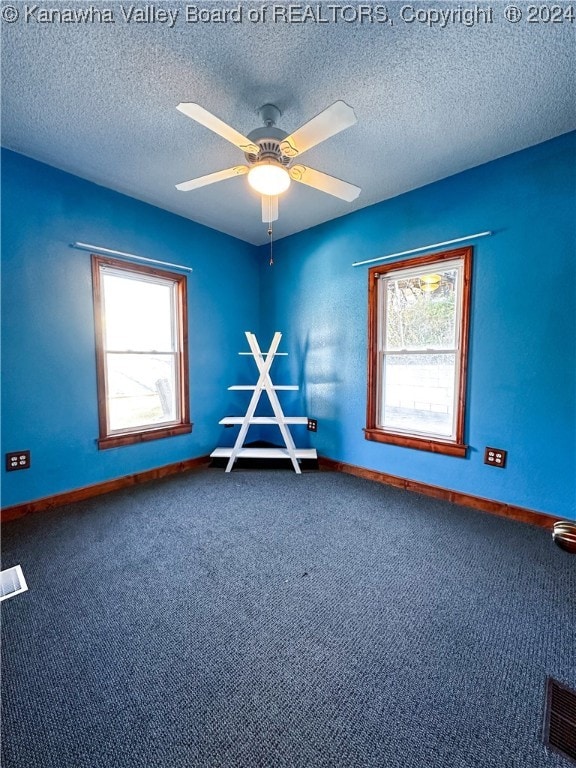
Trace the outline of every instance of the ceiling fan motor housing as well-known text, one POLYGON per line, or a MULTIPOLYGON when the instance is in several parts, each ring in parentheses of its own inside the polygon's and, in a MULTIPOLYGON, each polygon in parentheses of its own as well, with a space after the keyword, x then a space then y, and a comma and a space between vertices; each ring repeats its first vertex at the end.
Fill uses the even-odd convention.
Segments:
POLYGON ((289 166, 291 159, 283 155, 280 149, 280 142, 288 135, 287 132, 273 126, 267 126, 253 130, 247 137, 261 148, 259 154, 245 153, 245 157, 248 163, 252 165, 268 160, 272 160, 285 167, 289 166))

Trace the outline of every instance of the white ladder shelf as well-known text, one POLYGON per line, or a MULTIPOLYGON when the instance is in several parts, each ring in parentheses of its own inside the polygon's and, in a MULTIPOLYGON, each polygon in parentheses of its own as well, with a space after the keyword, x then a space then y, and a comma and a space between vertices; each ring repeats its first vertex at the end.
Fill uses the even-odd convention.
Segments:
POLYGON ((253 392, 246 413, 242 416, 232 416, 221 419, 219 423, 223 425, 240 425, 240 430, 233 447, 218 447, 210 455, 214 458, 229 458, 225 471, 230 473, 237 458, 259 458, 290 459, 296 473, 301 474, 301 469, 299 463, 299 459, 317 459, 316 449, 296 449, 288 425, 307 424, 308 418, 304 416, 285 416, 276 392, 289 390, 296 391, 300 388, 295 385, 274 385, 269 374, 275 356, 288 354, 277 351, 282 335, 279 331, 275 333, 268 352, 261 352, 255 333, 245 332, 251 352, 239 352, 239 354, 253 356, 259 371, 259 377, 256 385, 231 385, 228 390, 244 390, 253 392), (278 425, 286 447, 244 447, 244 442, 250 425, 278 425), (262 392, 266 392, 275 416, 254 416, 262 392))

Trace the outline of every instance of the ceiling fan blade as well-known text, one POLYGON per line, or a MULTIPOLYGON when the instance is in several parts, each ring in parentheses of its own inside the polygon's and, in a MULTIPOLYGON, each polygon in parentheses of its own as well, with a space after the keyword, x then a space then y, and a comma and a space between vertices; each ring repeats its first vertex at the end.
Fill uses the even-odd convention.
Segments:
POLYGON ((268 196, 262 195, 262 221, 265 223, 270 223, 278 219, 278 196, 268 196))
POLYGON ((176 185, 176 188, 181 191, 190 191, 197 188, 230 178, 246 174, 249 170, 247 166, 240 165, 190 180, 176 185))
POLYGON ((321 142, 356 123, 357 119, 353 109, 342 101, 337 101, 280 142, 281 152, 288 157, 293 157, 299 155, 321 142))
POLYGON ((257 154, 259 153, 260 148, 246 137, 205 109, 196 103, 181 103, 177 105, 177 109, 187 116, 211 130, 236 146, 246 153, 257 154))
POLYGON ((289 169, 290 176, 293 180, 315 188, 349 202, 355 200, 361 192, 361 188, 337 178, 299 164, 289 169))

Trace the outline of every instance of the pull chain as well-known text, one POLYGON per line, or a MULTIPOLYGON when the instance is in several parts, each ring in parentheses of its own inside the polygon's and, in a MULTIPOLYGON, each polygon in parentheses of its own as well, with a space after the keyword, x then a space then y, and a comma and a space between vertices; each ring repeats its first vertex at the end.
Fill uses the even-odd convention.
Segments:
POLYGON ((269 225, 268 234, 270 238, 270 256, 269 265, 272 266, 274 262, 273 259, 273 236, 272 225, 270 221, 269 225))
POLYGON ((274 262, 273 259, 273 240, 272 217, 272 197, 268 197, 268 233, 270 240, 270 256, 269 265, 272 266, 274 262))

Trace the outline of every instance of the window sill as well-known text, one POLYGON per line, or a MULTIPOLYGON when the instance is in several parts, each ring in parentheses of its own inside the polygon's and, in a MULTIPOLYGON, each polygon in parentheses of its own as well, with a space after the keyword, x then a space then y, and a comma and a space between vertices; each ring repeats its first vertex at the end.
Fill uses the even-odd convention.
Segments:
POLYGON ((138 432, 133 432, 121 433, 99 438, 97 442, 100 450, 149 441, 189 433, 192 431, 192 424, 188 423, 161 427, 138 432))
POLYGON ((365 438, 368 440, 421 450, 464 458, 466 457, 468 446, 464 444, 460 443, 444 441, 438 439, 424 438, 387 432, 374 428, 364 428, 365 438))

